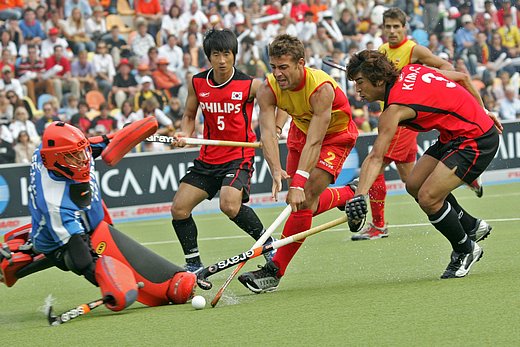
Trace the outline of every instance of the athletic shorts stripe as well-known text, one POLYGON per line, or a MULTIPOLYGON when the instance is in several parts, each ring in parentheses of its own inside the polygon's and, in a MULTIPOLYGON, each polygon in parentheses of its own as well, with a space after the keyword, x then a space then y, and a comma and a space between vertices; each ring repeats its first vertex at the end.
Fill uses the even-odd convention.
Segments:
POLYGON ((197 159, 194 161, 194 165, 188 169, 188 173, 181 179, 182 183, 188 184, 204 191, 208 194, 208 200, 211 200, 223 186, 230 186, 242 191, 242 202, 249 202, 251 177, 254 171, 253 164, 254 157, 249 158, 242 158, 225 163, 216 165, 205 163, 197 159))

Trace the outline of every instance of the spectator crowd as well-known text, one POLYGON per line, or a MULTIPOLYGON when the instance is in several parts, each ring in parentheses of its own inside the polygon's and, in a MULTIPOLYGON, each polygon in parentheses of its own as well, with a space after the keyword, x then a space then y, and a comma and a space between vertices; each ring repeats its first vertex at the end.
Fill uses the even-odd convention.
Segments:
MULTIPOLYGON (((451 62, 456 70, 469 74, 483 98, 487 109, 496 113, 503 120, 520 119, 519 78, 520 64, 520 14, 515 0, 393 0, 290 0, 280 1, 258 0, 129 0, 2 0, 0 7, 0 163, 28 163, 46 126, 57 119, 68 122, 79 128, 88 136, 110 133, 122 128, 125 124, 149 116, 157 116, 162 134, 171 135, 179 129, 191 76, 210 67, 202 48, 203 33, 210 28, 229 28, 236 33, 240 44, 235 66, 251 76, 263 80, 269 71, 267 47, 276 35, 284 33, 296 36, 305 44, 307 65, 325 71, 338 81, 347 94, 352 107, 354 121, 362 132, 376 131, 380 109, 379 103, 366 104, 356 93, 344 73, 323 63, 324 58, 346 66, 352 53, 365 49, 376 49, 386 40, 382 34, 382 14, 388 7, 400 7, 408 16, 408 38, 429 48, 434 54, 451 62)), ((164 145, 148 144, 139 150, 165 150, 164 145)), ((196 135, 202 136, 202 118, 196 135)))

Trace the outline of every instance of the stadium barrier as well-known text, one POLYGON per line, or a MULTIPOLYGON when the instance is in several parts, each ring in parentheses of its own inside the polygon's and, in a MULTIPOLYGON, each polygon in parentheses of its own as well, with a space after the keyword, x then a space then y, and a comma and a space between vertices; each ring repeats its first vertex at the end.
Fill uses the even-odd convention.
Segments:
MULTIPOLYGON (((115 167, 109 167, 100 160, 96 163, 97 174, 104 199, 108 206, 115 222, 163 218, 169 218, 171 200, 178 187, 180 180, 198 154, 198 148, 181 149, 166 152, 129 154, 115 167)), ((0 235, 30 221, 28 210, 29 197, 28 190, 30 184, 29 171, 30 165, 23 164, 0 165, 0 235)), ((497 155, 483 177, 484 185, 520 182, 520 122, 504 123, 504 132, 501 139, 501 145, 497 155)), ((265 207, 282 204, 285 198, 285 193, 280 194, 278 203, 273 202, 270 196, 272 180, 261 150, 256 150, 255 171, 252 177, 251 198, 250 204, 254 207, 265 207)), ((375 138, 375 134, 364 134, 359 137, 355 148, 345 163, 342 171, 335 185, 344 185, 357 176, 360 164, 370 150, 375 138)), ((395 166, 391 165, 385 173, 389 194, 404 193, 404 185, 400 182, 395 166)), ((418 151, 421 156, 437 137, 435 132, 418 134, 418 151)), ((218 199, 206 201, 197 207, 196 213, 214 212, 218 210, 218 199)), ((285 143, 280 143, 281 159, 286 158, 287 152, 285 143)))

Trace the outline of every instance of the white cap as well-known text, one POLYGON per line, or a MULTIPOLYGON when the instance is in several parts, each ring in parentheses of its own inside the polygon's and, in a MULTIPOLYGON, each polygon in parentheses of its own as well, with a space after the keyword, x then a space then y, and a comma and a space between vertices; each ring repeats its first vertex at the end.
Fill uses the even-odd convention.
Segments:
POLYGON ((461 22, 464 24, 469 22, 473 22, 472 16, 469 14, 464 14, 461 18, 461 22))
POLYGON ((140 84, 148 83, 152 83, 153 82, 151 77, 149 76, 143 76, 141 79, 140 84))

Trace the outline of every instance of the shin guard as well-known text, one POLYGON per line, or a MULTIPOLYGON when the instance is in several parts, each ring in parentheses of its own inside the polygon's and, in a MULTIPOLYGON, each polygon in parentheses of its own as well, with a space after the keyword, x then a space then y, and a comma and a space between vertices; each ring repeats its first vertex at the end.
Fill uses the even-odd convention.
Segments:
POLYGON ((106 307, 113 311, 120 311, 128 307, 136 301, 138 295, 137 284, 135 278, 131 269, 127 266, 113 257, 108 256, 104 256, 97 260, 95 270, 95 277, 104 298, 109 296, 110 300, 105 303, 106 307))
MULTIPOLYGON (((177 296, 168 294, 169 290, 175 291, 170 287, 176 285, 175 275, 178 273, 186 273, 183 268, 174 264, 143 246, 126 235, 106 223, 102 222, 91 235, 91 240, 92 246, 96 252, 102 256, 108 255, 118 260, 126 265, 132 270, 136 282, 142 282, 145 286, 139 290, 137 300, 138 301, 148 306, 154 306, 165 305, 178 300, 172 300, 177 296)), ((186 284, 183 279, 178 285, 182 284, 182 288, 186 284)))
POLYGON ((8 287, 13 286, 17 280, 31 273, 43 270, 52 266, 43 254, 38 254, 34 252, 31 245, 27 243, 31 229, 31 225, 27 224, 9 232, 4 235, 4 243, 0 243, 0 282, 2 282, 8 287))

